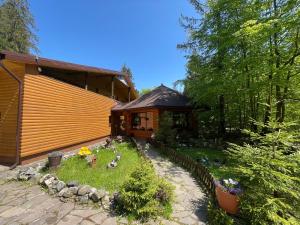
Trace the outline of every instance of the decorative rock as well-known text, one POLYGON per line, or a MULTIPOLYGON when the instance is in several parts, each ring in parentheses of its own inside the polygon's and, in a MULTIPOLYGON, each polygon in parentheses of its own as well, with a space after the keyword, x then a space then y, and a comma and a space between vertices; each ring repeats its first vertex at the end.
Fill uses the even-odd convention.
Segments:
POLYGON ((110 207, 110 197, 107 195, 105 195, 101 200, 101 202, 103 209, 108 210, 110 207))
POLYGON ((47 174, 45 175, 39 180, 39 184, 42 184, 43 185, 45 180, 46 180, 52 177, 52 175, 51 174, 47 174))
POLYGON ((56 185, 56 189, 59 193, 66 185, 63 181, 58 181, 58 183, 56 185))
POLYGON ((54 195, 56 193, 55 189, 51 189, 53 188, 49 189, 48 188, 48 192, 50 195, 54 195))
POLYGON ((20 173, 17 175, 17 179, 23 181, 28 181, 30 177, 24 174, 25 173, 20 173))
POLYGON ((98 202, 106 195, 106 191, 104 190, 98 190, 98 191, 91 193, 90 198, 93 202, 98 202))
POLYGON ((18 173, 17 175, 17 179, 20 180, 25 181, 29 180, 37 174, 37 172, 34 168, 30 167, 26 168, 25 166, 25 168, 21 168, 18 173))
POLYGON ((78 200, 81 204, 87 204, 89 200, 89 199, 88 195, 82 195, 84 196, 80 196, 79 195, 78 200))
POLYGON ((49 188, 53 187, 52 186, 52 184, 55 179, 56 178, 52 177, 44 181, 44 184, 49 188))
POLYGON ((96 192, 97 192, 97 189, 93 187, 92 187, 90 191, 89 196, 91 199, 91 195, 96 192))
POLYGON ((61 197, 65 194, 64 193, 68 191, 68 188, 66 187, 62 189, 58 194, 59 197, 61 197))
POLYGON ((82 196, 90 193, 91 191, 91 187, 87 185, 80 185, 78 191, 77 195, 78 194, 80 196, 82 196))
POLYGON ((66 187, 78 187, 79 185, 78 181, 70 181, 69 182, 68 181, 66 185, 68 186, 66 187))
POLYGON ((78 187, 70 187, 69 190, 75 195, 76 195, 78 191, 78 187))
POLYGON ((73 192, 68 188, 67 189, 62 195, 62 197, 67 198, 69 198, 73 196, 73 192))

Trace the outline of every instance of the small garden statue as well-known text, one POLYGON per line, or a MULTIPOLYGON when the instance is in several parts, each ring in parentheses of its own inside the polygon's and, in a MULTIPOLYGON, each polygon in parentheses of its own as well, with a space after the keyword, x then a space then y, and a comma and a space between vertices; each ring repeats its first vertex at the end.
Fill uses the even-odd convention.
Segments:
POLYGON ((92 155, 90 155, 86 156, 86 159, 89 165, 93 168, 96 166, 97 158, 94 154, 92 155))
POLYGON ((117 153, 116 157, 116 161, 120 161, 121 157, 121 154, 119 153, 117 153))
POLYGON ((117 164, 116 160, 112 160, 107 166, 107 168, 113 168, 117 167, 118 164, 117 164))
POLYGON ((112 143, 111 139, 106 139, 106 142, 104 146, 105 148, 109 148, 110 147, 112 143))

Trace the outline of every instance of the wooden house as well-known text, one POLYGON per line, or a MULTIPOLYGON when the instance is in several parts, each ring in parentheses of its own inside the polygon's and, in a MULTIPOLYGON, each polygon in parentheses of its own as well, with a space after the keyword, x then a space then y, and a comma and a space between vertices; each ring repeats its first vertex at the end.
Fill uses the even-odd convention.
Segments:
POLYGON ((112 133, 114 136, 119 135, 127 135, 139 138, 149 139, 154 132, 159 128, 159 118, 162 113, 166 111, 171 112, 173 119, 173 127, 182 130, 192 130, 196 128, 196 123, 193 116, 192 109, 188 98, 184 95, 163 85, 161 85, 153 90, 149 93, 145 94, 133 101, 126 104, 120 103, 112 109, 112 133))
POLYGON ((0 52, 0 163, 23 164, 54 150, 68 149, 76 145, 84 145, 92 141, 96 141, 110 135, 111 131, 109 119, 112 107, 119 102, 129 102, 137 97, 135 90, 129 78, 120 72, 104 69, 74 64, 27 55, 8 52, 0 52))

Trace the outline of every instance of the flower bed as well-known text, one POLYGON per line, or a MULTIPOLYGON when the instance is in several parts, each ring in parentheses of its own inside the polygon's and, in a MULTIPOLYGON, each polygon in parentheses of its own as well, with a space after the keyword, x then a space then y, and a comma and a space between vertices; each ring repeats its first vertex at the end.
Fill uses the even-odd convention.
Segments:
MULTIPOLYGON (((80 156, 75 156, 63 161, 60 167, 55 173, 57 177, 65 182, 76 181, 80 183, 92 186, 98 188, 103 188, 110 192, 118 190, 125 180, 127 175, 128 175, 137 167, 141 165, 141 158, 135 148, 129 143, 125 143, 116 144, 109 148, 101 148, 94 149, 91 153, 95 155, 97 159, 95 167, 91 167, 85 158, 83 158, 80 156), (114 168, 108 168, 112 161, 116 159, 118 155, 121 155, 121 159, 117 162, 117 166, 114 168)), ((81 152, 82 154, 87 151, 86 150, 81 152)))

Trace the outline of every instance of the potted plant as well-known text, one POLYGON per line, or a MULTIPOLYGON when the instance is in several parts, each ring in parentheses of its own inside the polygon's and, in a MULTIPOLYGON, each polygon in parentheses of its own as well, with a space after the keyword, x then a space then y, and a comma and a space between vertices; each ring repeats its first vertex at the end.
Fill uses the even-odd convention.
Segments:
POLYGON ((236 181, 229 178, 230 179, 221 179, 220 181, 216 181, 215 184, 216 188, 215 191, 217 199, 218 202, 220 207, 226 211, 226 212, 234 215, 238 213, 239 207, 239 196, 242 192, 239 182, 236 181))
POLYGON ((62 153, 58 151, 55 151, 48 154, 49 169, 50 168, 55 168, 59 166, 60 165, 63 154, 64 153, 62 153))

